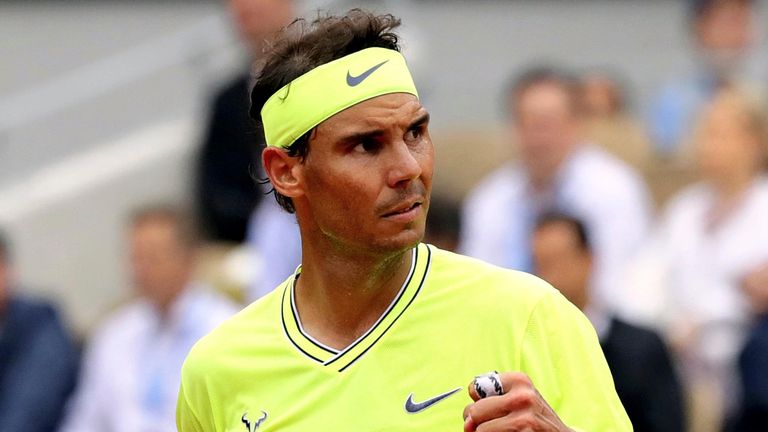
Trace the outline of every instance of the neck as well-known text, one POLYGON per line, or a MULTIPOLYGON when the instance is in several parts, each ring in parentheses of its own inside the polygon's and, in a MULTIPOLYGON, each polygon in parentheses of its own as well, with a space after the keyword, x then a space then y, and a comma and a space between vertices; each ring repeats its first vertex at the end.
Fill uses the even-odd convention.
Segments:
POLYGON ((755 173, 749 172, 739 172, 731 175, 722 177, 717 181, 713 183, 720 202, 729 202, 740 197, 744 191, 748 189, 756 177, 755 173))
POLYGON ((384 254, 372 254, 359 251, 347 251, 332 247, 315 247, 319 243, 304 241, 302 245, 302 271, 296 285, 295 300, 302 326, 311 336, 326 345, 336 349, 344 349, 369 329, 380 317, 398 293, 407 276, 411 266, 412 249, 384 254))
POLYGON ((172 307, 185 290, 187 283, 185 282, 176 284, 176 288, 163 297, 152 298, 151 301, 160 316, 162 321, 166 320, 170 314, 172 307))
POLYGON ((576 140, 568 145, 566 150, 562 150, 558 156, 550 159, 549 163, 540 164, 536 168, 530 167, 528 171, 529 179, 531 185, 535 191, 545 191, 553 187, 557 179, 559 174, 569 160, 577 150, 579 145, 576 140))

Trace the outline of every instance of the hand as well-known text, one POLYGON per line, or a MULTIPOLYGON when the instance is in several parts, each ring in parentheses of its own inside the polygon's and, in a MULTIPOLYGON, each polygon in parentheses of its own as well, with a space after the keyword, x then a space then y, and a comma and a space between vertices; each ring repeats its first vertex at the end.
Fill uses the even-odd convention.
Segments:
POLYGON ((750 272, 742 279, 742 289, 750 301, 750 305, 755 312, 759 314, 768 313, 768 263, 750 272))
POLYGON ((572 431, 561 420, 536 389, 529 378, 525 374, 517 372, 500 373, 501 383, 505 394, 481 398, 476 391, 472 382, 469 386, 469 394, 475 402, 467 406, 464 411, 464 432, 523 431, 572 431))

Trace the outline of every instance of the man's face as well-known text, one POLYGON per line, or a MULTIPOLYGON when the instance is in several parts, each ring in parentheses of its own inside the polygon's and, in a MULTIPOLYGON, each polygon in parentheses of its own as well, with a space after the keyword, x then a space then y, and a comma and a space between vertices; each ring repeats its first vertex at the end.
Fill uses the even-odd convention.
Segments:
POLYGON ((757 163, 761 158, 761 151, 759 141, 750 130, 749 125, 750 121, 747 113, 736 97, 724 92, 715 98, 704 112, 696 136, 696 154, 700 169, 705 178, 716 181, 725 179, 740 178, 751 175, 753 171, 757 169, 757 163))
POLYGON ((588 293, 587 292, 591 269, 591 257, 588 252, 579 247, 576 235, 572 228, 564 223, 550 223, 536 230, 533 237, 533 255, 536 274, 562 292, 564 296, 576 306, 583 309, 586 305, 588 293))
POLYGON ((144 296, 160 306, 166 306, 186 283, 189 277, 192 266, 192 253, 183 246, 179 239, 174 223, 168 220, 151 218, 135 224, 130 237, 130 259, 132 279, 139 295, 144 296))
POLYGON ((336 246, 352 250, 361 250, 382 252, 404 250, 417 244, 423 237, 432 179, 434 150, 428 131, 429 114, 414 95, 395 93, 381 96, 362 102, 335 115, 318 125, 310 141, 308 157, 299 167, 303 174, 303 196, 294 199, 299 215, 306 214, 303 224, 317 230, 336 246))
POLYGON ((714 3, 694 24, 694 30, 698 43, 715 67, 722 67, 726 68, 738 62, 747 54, 755 39, 752 17, 753 12, 748 2, 733 0, 726 0, 714 3))
POLYGON ((522 159, 534 180, 548 182, 555 175, 560 164, 568 155, 577 139, 577 119, 569 95, 563 87, 554 83, 540 83, 526 89, 517 97, 514 111, 516 131, 522 159))

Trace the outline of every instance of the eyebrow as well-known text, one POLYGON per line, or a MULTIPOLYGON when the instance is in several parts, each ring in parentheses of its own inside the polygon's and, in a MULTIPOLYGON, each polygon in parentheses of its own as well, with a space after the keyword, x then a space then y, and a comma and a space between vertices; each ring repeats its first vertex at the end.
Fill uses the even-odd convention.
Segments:
POLYGON ((408 130, 421 126, 429 122, 430 118, 430 114, 429 113, 425 113, 409 125, 408 130))
MULTIPOLYGON (((385 134, 384 130, 377 129, 373 130, 355 133, 346 136, 336 141, 340 144, 347 144, 360 142, 377 138, 385 134)), ((409 130, 423 125, 429 122, 430 118, 430 113, 425 113, 415 120, 416 121, 411 122, 407 129, 409 130)))

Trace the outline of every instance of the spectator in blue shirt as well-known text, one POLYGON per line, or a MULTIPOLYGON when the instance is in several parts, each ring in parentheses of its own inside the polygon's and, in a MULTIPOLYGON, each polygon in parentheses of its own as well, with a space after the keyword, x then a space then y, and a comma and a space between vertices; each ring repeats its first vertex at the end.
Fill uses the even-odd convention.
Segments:
POLYGON ((48 432, 56 429, 66 400, 76 381, 78 358, 76 347, 60 321, 55 309, 49 304, 21 297, 12 292, 12 273, 9 244, 0 233, 0 432, 48 432))

